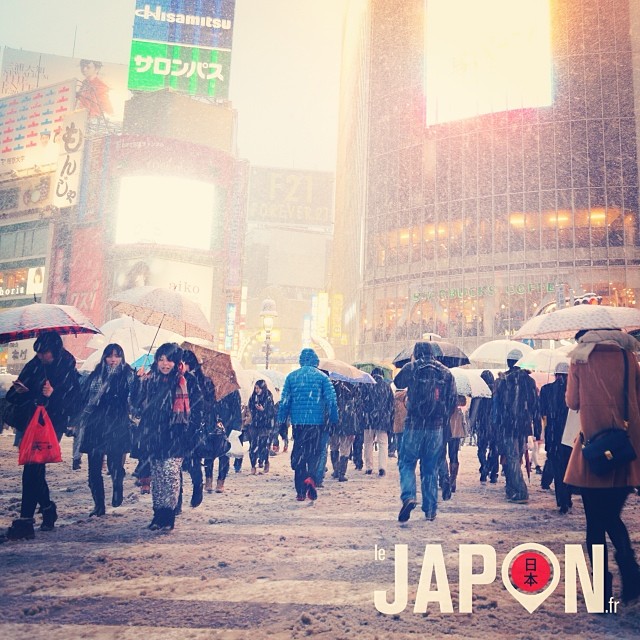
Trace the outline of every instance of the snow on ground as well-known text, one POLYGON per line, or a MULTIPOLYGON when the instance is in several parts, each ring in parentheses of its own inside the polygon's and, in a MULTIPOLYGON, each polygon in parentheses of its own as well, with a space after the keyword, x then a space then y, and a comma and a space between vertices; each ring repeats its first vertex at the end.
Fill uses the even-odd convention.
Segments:
MULTIPOLYGON (((555 592, 531 615, 506 591, 500 579, 500 566, 507 553, 518 544, 537 542, 554 551, 564 568, 564 545, 584 543, 584 515, 579 497, 568 516, 558 515, 553 494, 540 488, 539 476, 532 475, 529 505, 511 505, 504 500, 504 483, 482 485, 478 482, 476 448, 462 446, 459 488, 451 501, 440 503, 436 521, 427 522, 418 508, 405 526, 398 523, 399 487, 396 460, 391 458, 387 476, 383 478, 349 468, 346 484, 327 478, 316 503, 296 503, 288 452, 272 457, 270 474, 251 476, 246 468, 238 475, 232 469, 223 494, 207 494, 199 509, 189 508, 190 481, 186 478, 186 505, 172 533, 149 532, 146 528, 151 519, 151 497, 140 495, 129 473, 125 481, 125 503, 101 518, 88 518, 92 505, 86 481, 86 459, 80 472, 70 470, 71 439, 62 439, 64 463, 48 466, 48 479, 61 517, 54 533, 36 532, 36 540, 0 544, 0 637, 18 639, 44 635, 50 640, 75 638, 112 639, 279 639, 313 637, 330 640, 433 637, 468 638, 638 638, 640 603, 618 607, 618 614, 588 615, 578 587, 578 614, 564 612, 564 576, 555 592), (458 546, 471 543, 493 545, 497 552, 498 576, 492 584, 474 586, 473 613, 458 612, 458 546), (425 614, 413 612, 425 544, 442 545, 455 613, 443 613, 431 602, 425 614), (388 590, 388 600, 394 600, 394 547, 397 543, 409 545, 409 604, 399 615, 379 614, 374 605, 374 590, 388 590), (388 554, 385 560, 375 559, 376 546, 388 554)), ((0 526, 5 527, 18 515, 20 474, 11 433, 0 435, 0 526)), ((623 515, 640 556, 640 497, 631 495, 623 515)), ((617 572, 613 590, 620 592, 617 572)), ((110 496, 109 477, 104 478, 110 496)))

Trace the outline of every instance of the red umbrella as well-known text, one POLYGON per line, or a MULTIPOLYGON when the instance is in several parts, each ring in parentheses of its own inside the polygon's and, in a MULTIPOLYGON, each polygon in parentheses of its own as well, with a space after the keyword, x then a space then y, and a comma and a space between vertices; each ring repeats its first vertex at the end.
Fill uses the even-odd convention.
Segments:
POLYGON ((79 310, 75 306, 37 303, 33 303, 25 306, 13 308, 0 312, 0 344, 36 337, 44 331, 55 331, 61 335, 88 333, 100 333, 99 329, 79 310))

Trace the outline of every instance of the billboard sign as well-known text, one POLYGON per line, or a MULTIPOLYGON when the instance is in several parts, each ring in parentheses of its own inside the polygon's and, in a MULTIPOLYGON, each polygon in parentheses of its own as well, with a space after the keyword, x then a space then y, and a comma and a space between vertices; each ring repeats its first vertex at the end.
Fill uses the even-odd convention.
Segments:
POLYGON ((167 88, 193 95, 227 99, 228 95, 235 0, 160 0, 152 3, 136 0, 134 15, 133 39, 130 58, 128 87, 133 90, 152 91, 167 88))
POLYGON ((75 78, 73 85, 75 92, 70 95, 70 110, 87 109, 90 120, 122 124, 125 101, 130 95, 127 89, 127 65, 110 63, 101 61, 51 55, 5 47, 3 51, 0 85, 0 97, 12 96, 39 89, 63 82, 69 82, 68 78, 75 78))
POLYGON ((309 225, 330 226, 333 220, 334 175, 329 172, 253 167, 250 174, 248 205, 248 217, 249 221, 309 225))
POLYGON ((53 200, 54 206, 61 208, 75 205, 78 200, 87 118, 87 111, 80 110, 67 114, 60 135, 59 145, 60 153, 56 170, 56 181, 53 200))
POLYGON ((65 116, 72 111, 75 101, 75 80, 70 80, 62 83, 0 99, 0 173, 15 171, 56 163, 58 158, 57 138, 62 129, 65 116))

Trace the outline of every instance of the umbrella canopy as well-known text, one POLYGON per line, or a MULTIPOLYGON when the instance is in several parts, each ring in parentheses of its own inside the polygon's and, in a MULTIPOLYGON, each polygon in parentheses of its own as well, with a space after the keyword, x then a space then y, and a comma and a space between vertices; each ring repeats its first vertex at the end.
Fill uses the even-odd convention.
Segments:
POLYGON ((110 298, 109 302, 113 307, 114 311, 128 315, 144 324, 172 331, 184 337, 192 336, 209 340, 214 340, 210 324, 200 307, 194 302, 179 292, 165 288, 150 286, 144 286, 123 291, 110 298))
POLYGON ((232 392, 241 388, 229 354, 189 342, 182 342, 181 348, 193 351, 196 357, 201 364, 203 373, 212 379, 215 388, 216 401, 220 400, 232 392))
MULTIPOLYGON (((470 363, 467 355, 456 345, 447 341, 437 340, 425 340, 419 342, 428 342, 432 347, 436 359, 449 368, 453 367, 462 366, 470 363)), ((392 361, 395 366, 400 368, 410 361, 413 354, 415 343, 403 349, 392 361)))
POLYGON ((554 373, 556 366, 560 363, 564 363, 569 364, 569 358, 566 352, 574 347, 572 345, 568 348, 564 347, 557 349, 538 349, 531 351, 525 355, 516 364, 516 366, 534 371, 543 372, 547 372, 554 373))
POLYGON ((146 371, 149 371, 154 361, 154 355, 150 353, 145 352, 132 362, 131 365, 134 369, 138 369, 142 368, 146 371))
POLYGON ((354 366, 340 360, 334 359, 324 359, 320 358, 318 368, 329 373, 329 378, 333 380, 340 380, 345 382, 354 383, 375 384, 374 378, 368 373, 359 369, 354 366))
POLYGON ((456 384, 458 395, 462 395, 472 397, 484 397, 488 398, 492 396, 491 390, 481 376, 482 370, 478 369, 469 369, 451 368, 450 370, 454 377, 456 384))
MULTIPOLYGON (((149 351, 150 347, 154 341, 156 346, 166 342, 181 342, 182 338, 176 333, 163 329, 159 329, 146 325, 131 317, 126 315, 107 322, 100 327, 101 334, 93 335, 88 342, 87 347, 97 349, 100 355, 108 344, 117 343, 122 347, 125 354, 125 360, 131 363, 140 356, 142 351, 149 351)), ((87 360, 93 357, 93 353, 87 360)))
POLYGON ((280 401, 281 395, 281 388, 278 388, 271 378, 266 374, 268 370, 246 369, 240 371, 236 371, 240 385, 240 393, 243 404, 248 405, 249 400, 254 390, 256 382, 261 379, 265 380, 267 387, 272 394, 274 403, 280 401))
POLYGON ((469 356, 471 363, 479 367, 489 367, 493 366, 504 367, 506 363, 507 354, 514 349, 519 349, 524 356, 533 350, 530 346, 519 341, 504 339, 499 339, 486 342, 475 349, 469 356))
POLYGON ((618 329, 631 330, 640 329, 640 309, 599 305, 581 304, 576 306, 562 309, 546 314, 536 316, 526 322, 514 335, 521 338, 556 339, 554 340, 573 338, 578 331, 596 329, 618 329))
POLYGON ((393 380, 393 366, 389 366, 391 365, 371 361, 373 362, 364 362, 354 363, 353 366, 357 368, 370 374, 376 368, 380 368, 383 372, 383 377, 388 380, 393 380))
POLYGON ((37 303, 33 303, 25 306, 13 308, 0 312, 0 344, 36 337, 43 331, 55 331, 61 335, 88 333, 100 333, 99 329, 79 310, 75 306, 37 303))
POLYGON ((267 376, 273 382, 276 389, 280 393, 282 391, 286 377, 286 375, 274 369, 265 369, 263 372, 266 380, 267 376))

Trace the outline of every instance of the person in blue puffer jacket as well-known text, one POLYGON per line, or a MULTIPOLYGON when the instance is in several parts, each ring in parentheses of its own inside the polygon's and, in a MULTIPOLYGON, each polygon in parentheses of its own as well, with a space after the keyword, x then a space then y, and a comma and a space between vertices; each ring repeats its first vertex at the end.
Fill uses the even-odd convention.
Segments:
POLYGON ((316 485, 312 475, 317 468, 320 452, 321 434, 326 428, 327 416, 329 424, 334 425, 338 423, 338 409, 335 391, 328 377, 318 369, 319 358, 313 349, 306 348, 301 351, 299 361, 301 368, 289 374, 285 380, 278 413, 278 424, 282 425, 289 418, 291 423, 294 442, 291 458, 291 465, 294 471, 294 481, 298 501, 303 501, 308 497, 314 501, 317 497, 316 485))

